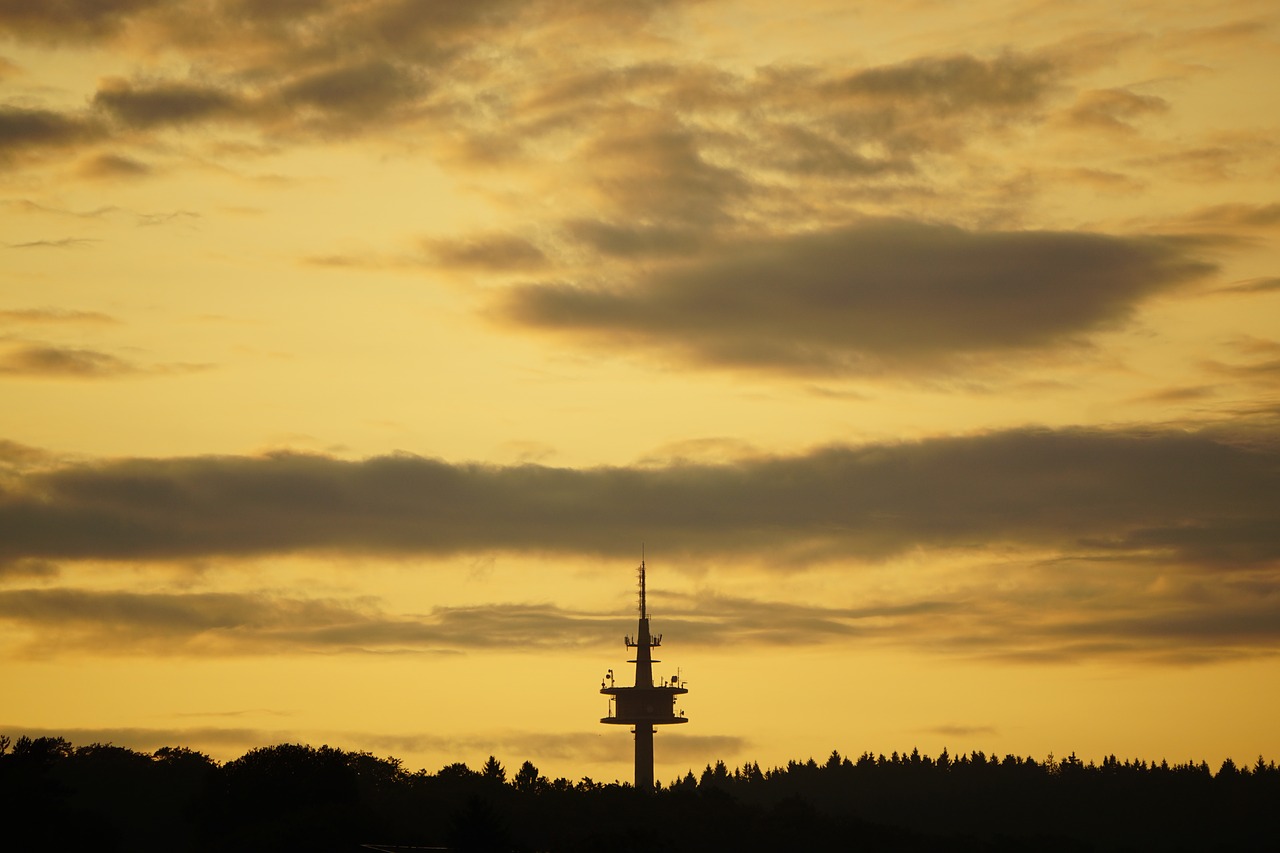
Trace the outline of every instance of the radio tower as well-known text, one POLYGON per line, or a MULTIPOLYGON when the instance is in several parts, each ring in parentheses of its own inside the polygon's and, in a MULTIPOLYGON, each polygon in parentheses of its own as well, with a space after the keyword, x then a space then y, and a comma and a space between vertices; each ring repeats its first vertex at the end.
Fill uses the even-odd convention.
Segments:
POLYGON ((682 711, 677 715, 675 707, 676 695, 688 693, 677 675, 655 686, 653 680, 652 664, 660 662, 652 659, 651 650, 661 644, 662 635, 651 635, 646 603, 644 559, 638 570, 639 592, 639 618, 636 638, 624 637, 625 647, 636 649, 636 658, 627 662, 635 664, 635 684, 631 687, 614 686, 613 670, 609 669, 600 693, 610 696, 610 715, 601 719, 602 724, 633 725, 635 738, 635 787, 642 791, 651 791, 654 786, 653 753, 654 726, 687 723, 682 711))

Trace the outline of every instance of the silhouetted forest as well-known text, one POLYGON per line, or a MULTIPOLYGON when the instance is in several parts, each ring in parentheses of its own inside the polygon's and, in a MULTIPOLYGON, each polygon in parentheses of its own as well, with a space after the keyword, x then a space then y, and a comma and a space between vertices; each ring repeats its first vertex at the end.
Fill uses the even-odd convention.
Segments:
POLYGON ((359 851, 362 844, 441 846, 462 851, 894 850, 899 851, 1280 850, 1274 807, 1280 802, 1280 768, 1260 758, 1248 768, 1225 761, 1215 774, 1206 763, 1167 764, 1106 758, 1099 766, 1070 757, 1038 761, 1014 756, 894 754, 848 758, 839 755, 763 770, 755 763, 731 770, 720 762, 645 795, 624 784, 545 777, 527 760, 512 774, 493 756, 478 770, 454 763, 434 773, 405 770, 400 760, 333 748, 288 744, 257 748, 223 765, 190 748, 166 747, 149 754, 111 745, 74 746, 63 738, 0 738, 0 794, 6 807, 1 843, 6 849, 156 851, 359 851))

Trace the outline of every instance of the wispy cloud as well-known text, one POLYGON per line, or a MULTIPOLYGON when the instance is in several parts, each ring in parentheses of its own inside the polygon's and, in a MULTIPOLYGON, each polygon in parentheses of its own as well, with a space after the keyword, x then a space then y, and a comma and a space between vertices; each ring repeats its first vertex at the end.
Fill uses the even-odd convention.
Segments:
POLYGON ((51 248, 56 249, 79 248, 91 245, 99 241, 92 238, 69 238, 46 239, 6 244, 9 249, 40 249, 51 248))
POLYGON ((33 379, 65 379, 96 380, 138 375, 157 375, 190 373, 212 369, 212 364, 177 363, 142 365, 103 351, 45 343, 24 343, 0 352, 0 375, 33 379))
POLYGON ((0 310, 0 323, 45 324, 75 324, 106 325, 119 323, 119 319, 100 312, 69 309, 47 308, 28 308, 0 310))
POLYGON ((154 170, 150 165, 138 159, 116 154, 103 153, 94 156, 80 165, 79 173, 88 177, 97 178, 122 178, 131 179, 144 177, 152 175, 154 170))
MULTIPOLYGON (((926 598, 908 592, 852 605, 762 600, 707 591, 664 594, 661 624, 685 649, 856 647, 906 649, 931 655, 1021 663, 1069 663, 1093 659, 1121 659, 1159 665, 1181 665, 1280 655, 1280 575, 1264 568, 1209 582, 1195 572, 1167 570, 1151 582, 1151 570, 1102 561, 1011 561, 1007 557, 987 569, 954 569, 948 595, 926 598), (993 572, 1002 576, 998 588, 991 583, 993 572)), ((629 625, 619 614, 568 609, 545 603, 495 603, 471 606, 439 606, 422 613, 399 613, 373 598, 309 598, 264 591, 225 593, 183 591, 150 593, 50 585, 61 576, 56 567, 28 560, 0 576, 14 582, 36 578, 51 583, 37 587, 0 589, 0 626, 5 627, 8 654, 38 659, 69 656, 223 658, 301 654, 380 655, 482 654, 596 648, 629 625)))

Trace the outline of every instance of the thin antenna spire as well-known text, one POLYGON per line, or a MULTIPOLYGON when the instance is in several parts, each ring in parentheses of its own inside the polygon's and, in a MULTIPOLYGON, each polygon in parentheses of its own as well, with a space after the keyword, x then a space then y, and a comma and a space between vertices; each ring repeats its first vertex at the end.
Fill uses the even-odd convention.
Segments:
POLYGON ((647 619, 646 591, 645 582, 645 564, 643 556, 643 545, 642 548, 642 561, 638 570, 639 588, 639 603, 640 619, 647 619))

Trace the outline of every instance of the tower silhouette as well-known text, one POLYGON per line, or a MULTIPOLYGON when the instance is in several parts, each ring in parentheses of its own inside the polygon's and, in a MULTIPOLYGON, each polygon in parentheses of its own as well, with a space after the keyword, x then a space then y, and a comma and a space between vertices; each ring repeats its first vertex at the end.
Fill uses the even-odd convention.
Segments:
POLYGON ((682 712, 678 715, 674 706, 677 695, 688 693, 678 675, 655 686, 651 664, 661 662, 652 659, 652 649, 661 645, 662 635, 651 635, 646 601, 645 566, 643 559, 638 570, 639 592, 639 618, 636 638, 624 637, 625 647, 636 649, 636 658, 627 662, 636 664, 634 687, 615 687, 612 668, 606 675, 600 693, 610 696, 610 715, 601 719, 602 724, 633 725, 635 738, 635 787, 643 791, 651 791, 654 786, 653 753, 653 726, 688 723, 682 712))

